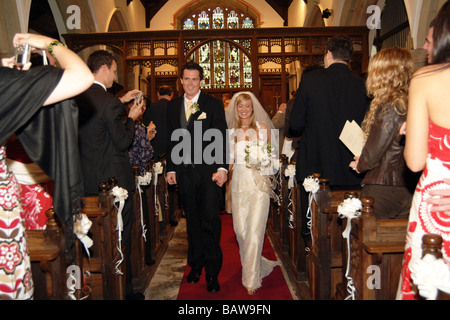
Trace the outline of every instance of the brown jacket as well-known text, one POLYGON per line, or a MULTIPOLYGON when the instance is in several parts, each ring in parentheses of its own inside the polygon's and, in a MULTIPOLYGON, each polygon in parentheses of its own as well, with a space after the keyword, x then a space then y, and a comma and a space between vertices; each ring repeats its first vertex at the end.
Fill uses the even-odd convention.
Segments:
POLYGON ((359 172, 367 172, 361 185, 370 184, 396 186, 415 186, 416 181, 411 172, 407 167, 403 156, 405 136, 399 133, 401 125, 406 121, 406 115, 401 116, 397 114, 393 108, 388 108, 388 111, 383 111, 383 115, 377 114, 359 160, 357 168, 359 172))

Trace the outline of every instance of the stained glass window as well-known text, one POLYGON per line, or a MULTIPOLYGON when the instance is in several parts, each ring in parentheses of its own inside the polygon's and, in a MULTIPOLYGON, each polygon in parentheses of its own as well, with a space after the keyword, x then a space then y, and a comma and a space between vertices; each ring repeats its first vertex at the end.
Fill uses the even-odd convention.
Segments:
MULTIPOLYGON (((199 47, 192 55, 189 59, 193 59, 198 62, 204 71, 204 80, 202 84, 202 89, 229 89, 252 88, 252 66, 249 57, 236 45, 230 42, 219 40, 212 40, 199 47)), ((245 13, 241 12, 237 9, 232 9, 218 6, 213 9, 204 7, 195 12, 184 19, 183 29, 187 30, 204 29, 225 29, 254 28, 254 21, 245 13)), ((187 45, 188 50, 196 45, 195 41, 187 45)), ((235 40, 237 44, 240 41, 235 40)))

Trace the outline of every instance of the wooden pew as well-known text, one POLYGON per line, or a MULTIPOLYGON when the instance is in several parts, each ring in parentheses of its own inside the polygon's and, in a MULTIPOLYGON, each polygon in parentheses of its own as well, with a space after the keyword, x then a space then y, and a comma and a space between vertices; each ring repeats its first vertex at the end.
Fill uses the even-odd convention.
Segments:
POLYGON ((34 300, 62 300, 67 298, 67 290, 65 276, 67 266, 64 254, 64 237, 62 229, 56 220, 55 214, 53 209, 49 209, 46 213, 48 219, 45 230, 26 230, 28 247, 32 268, 32 273, 34 285, 34 300))
MULTIPOLYGON (((325 178, 320 178, 320 189, 316 195, 315 199, 312 203, 312 241, 311 250, 308 256, 308 261, 311 296, 312 300, 329 300, 338 298, 337 289, 338 284, 342 283, 345 272, 344 268, 345 250, 345 245, 342 234, 345 228, 345 224, 337 213, 337 206, 348 197, 359 197, 361 189, 335 190, 331 189, 329 185, 329 180, 325 178)), ((321 176, 316 173, 316 177, 321 176)))
MULTIPOLYGON (((82 213, 86 214, 92 223, 89 234, 94 243, 92 247, 89 249, 90 257, 84 254, 83 263, 84 271, 86 271, 91 275, 85 280, 91 289, 91 299, 96 300, 123 300, 125 297, 125 283, 126 265, 124 260, 120 265, 120 269, 123 275, 116 274, 116 264, 121 258, 117 248, 118 241, 117 222, 117 210, 114 204, 114 197, 110 192, 110 185, 104 183, 100 185, 100 193, 98 197, 84 197, 85 205, 82 210, 82 213)), ((125 249, 126 248, 122 248, 123 254, 125 249)))
POLYGON ((362 198, 363 207, 361 217, 352 220, 351 243, 350 273, 356 288, 356 292, 355 296, 356 300, 391 300, 395 299, 400 276, 405 243, 408 219, 379 219, 375 217, 373 206, 374 200, 371 198, 362 198))

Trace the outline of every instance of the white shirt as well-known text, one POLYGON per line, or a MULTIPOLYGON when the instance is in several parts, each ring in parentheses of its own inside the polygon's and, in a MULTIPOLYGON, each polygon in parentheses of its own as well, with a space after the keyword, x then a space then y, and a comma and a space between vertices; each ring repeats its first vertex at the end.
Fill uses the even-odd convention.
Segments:
POLYGON ((106 86, 102 83, 101 83, 96 80, 95 79, 93 83, 97 84, 103 87, 105 91, 107 91, 106 86))

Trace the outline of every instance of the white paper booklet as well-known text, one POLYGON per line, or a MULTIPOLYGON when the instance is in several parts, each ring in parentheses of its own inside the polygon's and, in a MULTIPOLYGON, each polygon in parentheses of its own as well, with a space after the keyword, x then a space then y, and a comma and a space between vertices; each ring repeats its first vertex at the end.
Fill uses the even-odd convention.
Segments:
POLYGON ((349 150, 356 156, 360 156, 365 143, 364 135, 363 131, 357 123, 353 120, 352 122, 347 121, 340 135, 340 139, 349 150))

